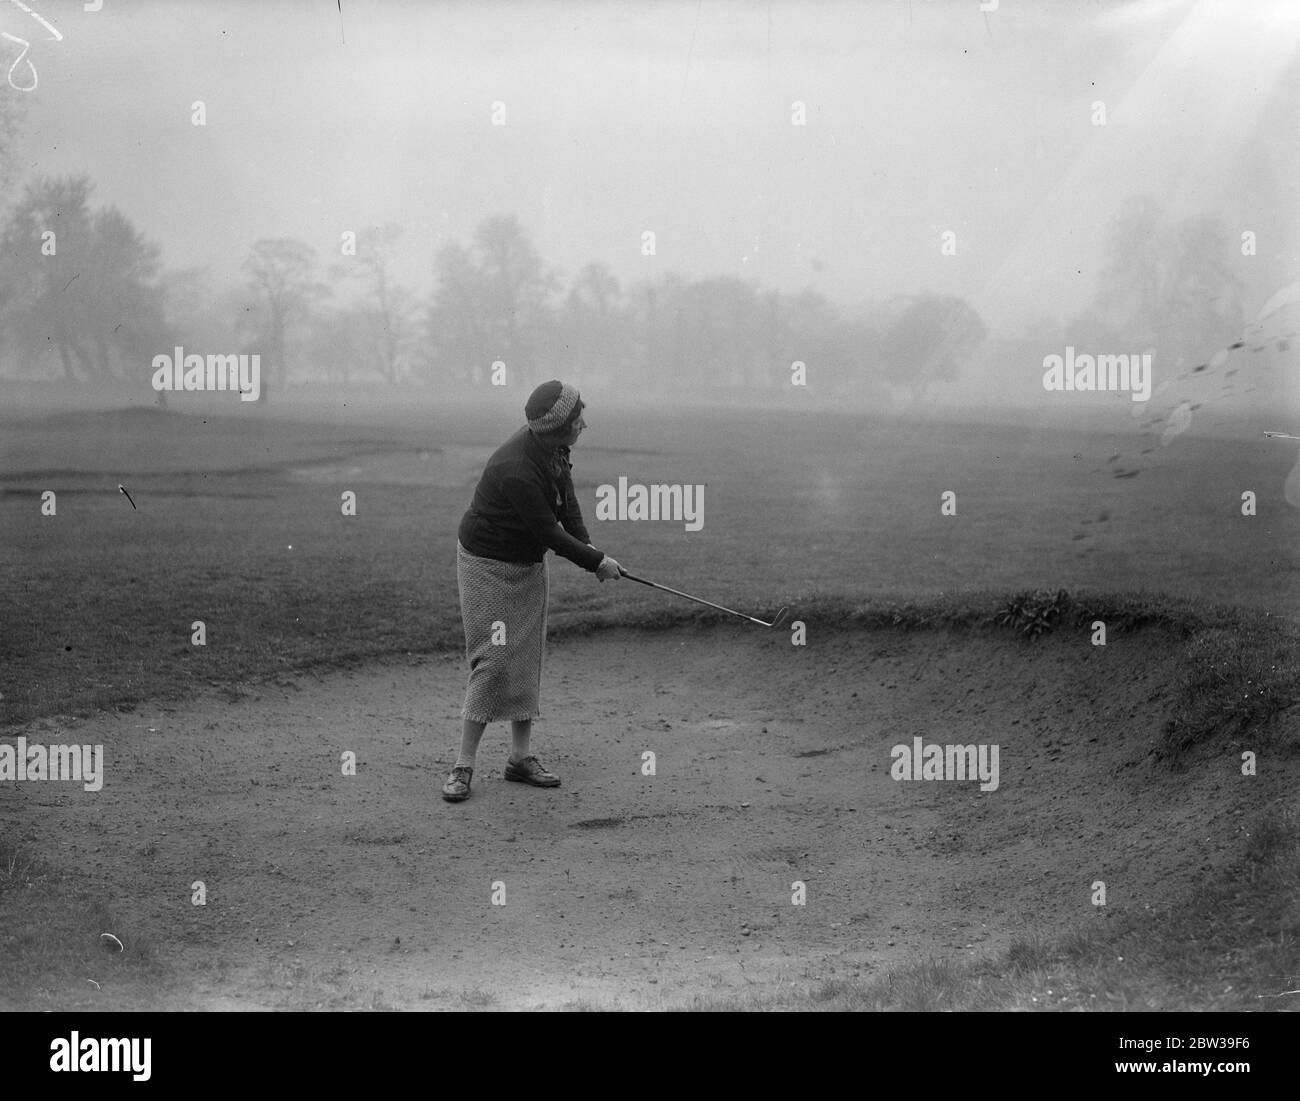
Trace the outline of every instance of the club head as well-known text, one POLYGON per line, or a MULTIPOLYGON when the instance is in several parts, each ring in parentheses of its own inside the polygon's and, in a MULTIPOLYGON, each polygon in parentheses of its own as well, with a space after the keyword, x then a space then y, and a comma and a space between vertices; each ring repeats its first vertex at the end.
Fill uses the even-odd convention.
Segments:
POLYGON ((788 607, 783 606, 771 622, 765 626, 774 628, 780 625, 786 617, 788 612, 788 607))

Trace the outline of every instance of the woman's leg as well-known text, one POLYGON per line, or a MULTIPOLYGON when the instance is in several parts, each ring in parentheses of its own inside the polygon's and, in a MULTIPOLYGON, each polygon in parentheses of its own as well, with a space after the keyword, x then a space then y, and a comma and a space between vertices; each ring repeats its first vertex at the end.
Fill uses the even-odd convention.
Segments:
POLYGON ((462 742, 460 752, 455 765, 473 768, 475 764, 477 749, 487 724, 475 720, 463 719, 462 742))
MULTIPOLYGON (((549 566, 544 558, 540 568, 542 583, 539 614, 540 621, 536 673, 537 697, 540 697, 545 655, 547 624, 547 615, 549 600, 549 566)), ((511 721, 512 744, 509 761, 517 764, 523 761, 529 754, 532 719, 511 721)))
POLYGON ((532 720, 511 721, 512 748, 509 759, 516 763, 522 762, 529 752, 529 748, 532 720))

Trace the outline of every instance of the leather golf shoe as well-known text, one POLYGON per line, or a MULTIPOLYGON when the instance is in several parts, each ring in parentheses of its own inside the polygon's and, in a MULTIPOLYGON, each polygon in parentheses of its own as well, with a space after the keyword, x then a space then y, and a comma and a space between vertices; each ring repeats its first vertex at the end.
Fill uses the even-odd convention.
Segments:
POLYGON ((541 787, 559 787, 561 782, 559 777, 542 766, 536 756, 530 755, 520 761, 508 760, 504 773, 504 778, 509 781, 520 782, 541 787))
POLYGON ((456 766, 450 771, 442 789, 443 798, 447 801, 452 802, 464 801, 470 796, 473 768, 466 766, 456 766))

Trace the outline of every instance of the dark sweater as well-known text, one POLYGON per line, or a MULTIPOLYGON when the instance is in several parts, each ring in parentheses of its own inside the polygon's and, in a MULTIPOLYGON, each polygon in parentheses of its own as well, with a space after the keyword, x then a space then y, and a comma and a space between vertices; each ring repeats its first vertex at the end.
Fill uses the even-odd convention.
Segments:
POLYGON ((471 505, 462 518, 458 531, 459 542, 469 554, 509 562, 541 562, 548 548, 594 573, 604 555, 588 546, 590 539, 574 492, 567 448, 559 448, 561 475, 552 470, 553 453, 524 426, 490 457, 476 488, 471 505))

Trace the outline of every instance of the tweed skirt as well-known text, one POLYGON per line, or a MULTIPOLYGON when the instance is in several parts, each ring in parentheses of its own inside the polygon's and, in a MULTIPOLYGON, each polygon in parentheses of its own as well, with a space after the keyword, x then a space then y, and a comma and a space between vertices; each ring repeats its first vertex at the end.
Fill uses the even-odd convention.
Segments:
POLYGON ((457 542, 457 577, 470 673, 461 718, 481 722, 531 720, 539 715, 539 701, 545 649, 549 579, 547 563, 510 563, 472 555, 457 542))

